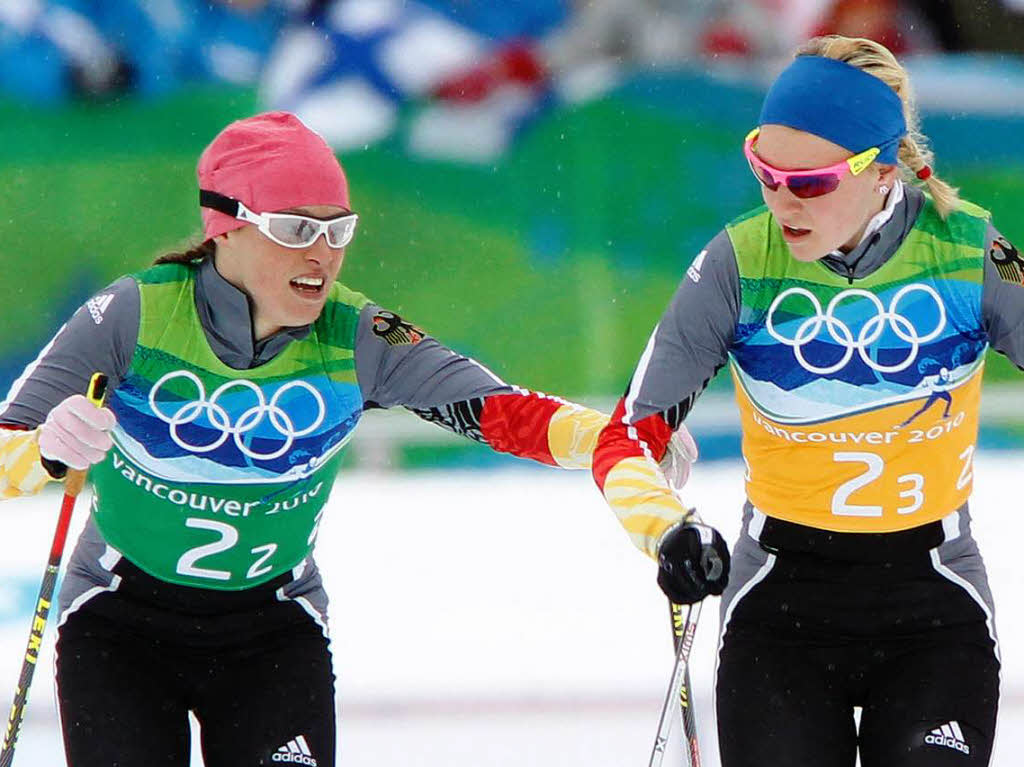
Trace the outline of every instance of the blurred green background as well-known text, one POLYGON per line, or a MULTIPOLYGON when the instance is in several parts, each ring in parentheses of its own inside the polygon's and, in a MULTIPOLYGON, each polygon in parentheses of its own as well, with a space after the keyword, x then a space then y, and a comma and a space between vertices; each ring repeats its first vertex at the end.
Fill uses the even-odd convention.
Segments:
MULTIPOLYGON (((608 401, 622 392, 648 334, 695 254, 730 219, 761 200, 740 152, 741 140, 756 119, 762 92, 693 72, 633 78, 596 102, 541 111, 498 164, 479 166, 418 159, 405 150, 400 139, 342 156, 361 223, 342 273, 342 280, 518 384, 587 401, 608 401)), ((45 110, 0 103, 0 297, 4 329, 0 336, 0 386, 5 387, 83 300, 123 273, 144 267, 158 254, 197 241, 200 228, 193 168, 199 152, 226 122, 260 110, 253 91, 217 89, 187 91, 163 102, 128 101, 45 110)), ((1024 193, 1023 118, 950 113, 925 115, 924 129, 932 139, 940 174, 962 188, 962 195, 992 210, 996 224, 1011 241, 1024 241, 1024 223, 1019 212, 1024 193)), ((990 379, 1014 378, 1018 371, 1000 357, 989 366, 990 379)), ((721 375, 712 388, 729 386, 721 375)))

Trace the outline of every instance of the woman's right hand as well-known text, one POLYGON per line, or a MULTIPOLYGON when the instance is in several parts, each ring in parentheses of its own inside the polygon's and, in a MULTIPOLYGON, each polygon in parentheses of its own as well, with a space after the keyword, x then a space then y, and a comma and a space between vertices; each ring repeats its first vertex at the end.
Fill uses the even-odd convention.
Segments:
POLYGON ((40 454, 48 460, 58 462, 72 469, 85 470, 102 460, 113 445, 110 432, 116 424, 116 419, 112 411, 105 407, 97 407, 83 395, 78 394, 68 397, 51 410, 40 430, 39 439, 40 454))
POLYGON ((657 581, 665 594, 674 604, 692 604, 702 600, 709 595, 721 595, 727 585, 730 567, 730 556, 727 544, 717 530, 700 522, 692 510, 689 515, 664 533, 659 543, 658 554, 659 571, 657 581))

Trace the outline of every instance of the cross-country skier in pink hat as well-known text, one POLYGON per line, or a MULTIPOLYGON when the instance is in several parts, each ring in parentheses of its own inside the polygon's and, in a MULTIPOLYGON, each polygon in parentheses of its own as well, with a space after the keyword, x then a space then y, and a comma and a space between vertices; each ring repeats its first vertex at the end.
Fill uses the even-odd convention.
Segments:
MULTIPOLYGON (((188 765, 190 710, 199 721, 206 767, 287 763, 331 767, 335 762, 335 696, 327 630, 326 599, 312 551, 343 449, 364 411, 401 405, 429 421, 499 450, 560 467, 585 469, 606 415, 507 384, 475 361, 452 351, 406 320, 335 281, 357 226, 343 171, 325 142, 289 113, 268 113, 230 124, 205 150, 197 166, 205 239, 193 250, 160 258, 155 266, 110 284, 77 312, 15 384, 0 414, 0 489, 6 497, 33 492, 67 467, 90 468, 96 499, 60 592, 57 679, 66 752, 72 767, 188 765), (110 376, 108 406, 98 410, 81 395, 94 370, 110 376)), ((381 518, 383 554, 398 525, 381 518)))

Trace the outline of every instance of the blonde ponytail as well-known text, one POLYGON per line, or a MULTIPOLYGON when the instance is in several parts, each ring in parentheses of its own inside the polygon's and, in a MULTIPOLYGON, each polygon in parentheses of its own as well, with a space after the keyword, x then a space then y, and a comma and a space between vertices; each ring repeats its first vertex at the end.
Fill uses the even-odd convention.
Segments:
POLYGON ((815 55, 844 61, 880 79, 892 88, 901 99, 908 132, 901 141, 898 150, 898 160, 903 178, 909 183, 922 181, 943 219, 962 204, 956 188, 941 179, 932 170, 933 154, 927 145, 927 138, 919 131, 919 118, 912 94, 908 73, 889 50, 877 42, 863 38, 851 38, 838 35, 829 35, 811 39, 797 50, 796 55, 815 55))

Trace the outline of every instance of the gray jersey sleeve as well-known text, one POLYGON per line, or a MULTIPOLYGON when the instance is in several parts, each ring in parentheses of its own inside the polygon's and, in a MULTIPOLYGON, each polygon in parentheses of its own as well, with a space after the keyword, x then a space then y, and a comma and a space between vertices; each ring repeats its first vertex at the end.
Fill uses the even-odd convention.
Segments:
POLYGON ((990 224, 986 237, 987 250, 984 268, 982 299, 982 319, 992 348, 1008 357, 1016 365, 1024 370, 1024 259, 1016 248, 990 224))
POLYGON ((694 260, 651 336, 638 364, 626 396, 626 418, 630 424, 657 413, 663 413, 670 426, 675 429, 683 421, 696 399, 719 369, 726 363, 739 316, 740 285, 733 247, 726 232, 722 230, 694 260))
POLYGON ((132 277, 124 277, 89 299, 60 330, 14 383, 5 400, 0 405, 0 422, 33 428, 43 422, 51 409, 67 397, 85 392, 93 372, 103 372, 109 377, 108 390, 116 388, 130 364, 138 337, 140 310, 140 298, 137 284, 132 277))
POLYGON ((361 310, 355 350, 355 361, 358 380, 367 407, 382 407, 403 406, 415 411, 426 410, 499 393, 509 393, 515 390, 482 365, 449 349, 396 315, 374 304, 369 304, 361 310))

